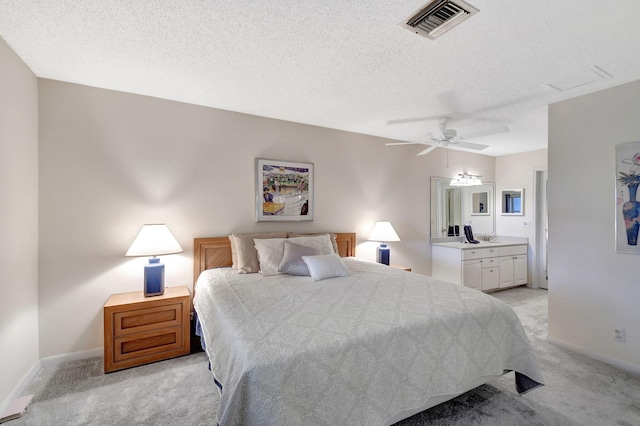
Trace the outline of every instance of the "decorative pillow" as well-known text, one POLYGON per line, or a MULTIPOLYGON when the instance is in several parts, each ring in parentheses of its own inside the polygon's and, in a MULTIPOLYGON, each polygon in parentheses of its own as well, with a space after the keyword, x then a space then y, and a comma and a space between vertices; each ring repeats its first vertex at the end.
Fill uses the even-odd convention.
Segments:
POLYGON ((283 258, 285 238, 274 238, 270 239, 254 239, 255 246, 257 253, 259 263, 260 273, 264 276, 270 276, 279 274, 278 270, 283 258))
POLYGON ((339 254, 339 251, 337 241, 337 235, 335 234, 319 233, 315 233, 305 234, 289 232, 288 234, 288 238, 303 237, 320 236, 325 235, 329 235, 332 245, 333 248, 333 252, 339 254))
POLYGON ((334 253, 335 254, 312 256, 302 256, 303 261, 306 263, 313 281, 317 281, 329 278, 338 277, 344 277, 349 275, 348 271, 339 255, 334 253))
POLYGON ((259 270, 259 263, 255 246, 254 239, 286 238, 286 233, 282 232, 280 233, 245 234, 232 234, 232 236, 236 250, 236 259, 235 263, 239 273, 257 273, 259 270))
POLYGON ((313 256, 321 254, 319 250, 315 248, 294 243, 287 239, 284 243, 284 254, 278 269, 279 272, 291 275, 298 275, 309 276, 310 274, 309 270, 305 262, 303 261, 302 256, 313 256))
POLYGON ((228 237, 230 241, 231 252, 232 256, 232 269, 238 269, 237 260, 237 249, 236 249, 234 236, 231 233, 228 237))
POLYGON ((290 237, 288 240, 294 243, 310 247, 316 248, 319 252, 318 254, 331 254, 335 253, 328 233, 316 236, 312 236, 290 237))

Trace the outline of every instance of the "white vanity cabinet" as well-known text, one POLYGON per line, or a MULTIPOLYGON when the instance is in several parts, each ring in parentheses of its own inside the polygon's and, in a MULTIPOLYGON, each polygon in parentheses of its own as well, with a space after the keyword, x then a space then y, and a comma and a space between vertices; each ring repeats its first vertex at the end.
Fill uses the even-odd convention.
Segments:
POLYGON ((462 261, 462 282, 464 282, 467 287, 474 288, 478 290, 482 290, 482 270, 482 261, 479 259, 475 260, 470 260, 462 261))
POLYGON ((483 291, 491 291, 526 284, 527 280, 527 244, 508 244, 483 243, 476 245, 472 245, 461 243, 443 243, 432 245, 432 274, 433 278, 464 285, 468 287, 483 291))
POLYGON ((499 288, 503 288, 526 284, 527 282, 527 274, 528 270, 527 266, 527 246, 510 246, 501 248, 500 267, 500 281, 499 288))
MULTIPOLYGON (((496 247, 482 248, 482 291, 494 290, 500 288, 500 249, 496 247)), ((464 280, 462 282, 465 286, 466 284, 464 280)))

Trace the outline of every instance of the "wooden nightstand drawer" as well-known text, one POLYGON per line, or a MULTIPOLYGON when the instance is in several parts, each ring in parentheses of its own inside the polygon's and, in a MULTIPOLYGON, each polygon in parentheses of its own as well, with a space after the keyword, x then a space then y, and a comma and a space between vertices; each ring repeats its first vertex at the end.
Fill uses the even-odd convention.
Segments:
POLYGON ((182 304, 173 304, 170 305, 147 309, 143 309, 132 311, 115 313, 114 318, 114 332, 116 336, 142 332, 170 327, 180 326, 182 315, 182 304))
POLYGON ((124 361, 138 358, 142 359, 151 355, 164 354, 175 352, 173 356, 179 355, 183 345, 183 337, 182 328, 179 326, 159 331, 153 331, 135 334, 122 337, 116 337, 114 341, 114 359, 116 363, 124 361))
POLYGON ((186 287, 167 287, 163 295, 159 296, 146 297, 140 292, 125 293, 112 295, 104 305, 104 371, 110 372, 188 354, 190 350, 190 293, 186 287))

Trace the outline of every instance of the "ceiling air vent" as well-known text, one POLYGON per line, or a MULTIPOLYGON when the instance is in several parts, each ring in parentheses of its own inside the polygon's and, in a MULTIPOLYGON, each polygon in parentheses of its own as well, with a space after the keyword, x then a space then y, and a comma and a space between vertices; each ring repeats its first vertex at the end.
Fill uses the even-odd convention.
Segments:
POLYGON ((453 1, 441 0, 434 0, 423 7, 400 25, 418 34, 430 39, 435 39, 460 23, 472 15, 478 12, 478 9, 460 0, 453 1))

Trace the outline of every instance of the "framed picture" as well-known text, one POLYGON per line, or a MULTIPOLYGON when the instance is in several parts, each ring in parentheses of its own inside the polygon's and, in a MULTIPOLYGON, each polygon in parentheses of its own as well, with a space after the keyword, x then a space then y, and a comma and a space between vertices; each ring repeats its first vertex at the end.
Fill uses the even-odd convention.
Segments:
POLYGON ((640 142, 635 142, 616 145, 616 217, 616 251, 636 254, 640 254, 640 249, 638 245, 638 234, 640 227, 640 202, 636 201, 638 187, 640 183, 640 142))
POLYGON ((306 163, 256 158, 256 221, 308 221, 313 220, 313 193, 314 189, 313 170, 313 163, 306 163))
POLYGON ((502 190, 501 197, 502 206, 501 215, 517 215, 521 216, 524 215, 523 209, 524 207, 524 188, 518 188, 516 189, 508 189, 502 190))

